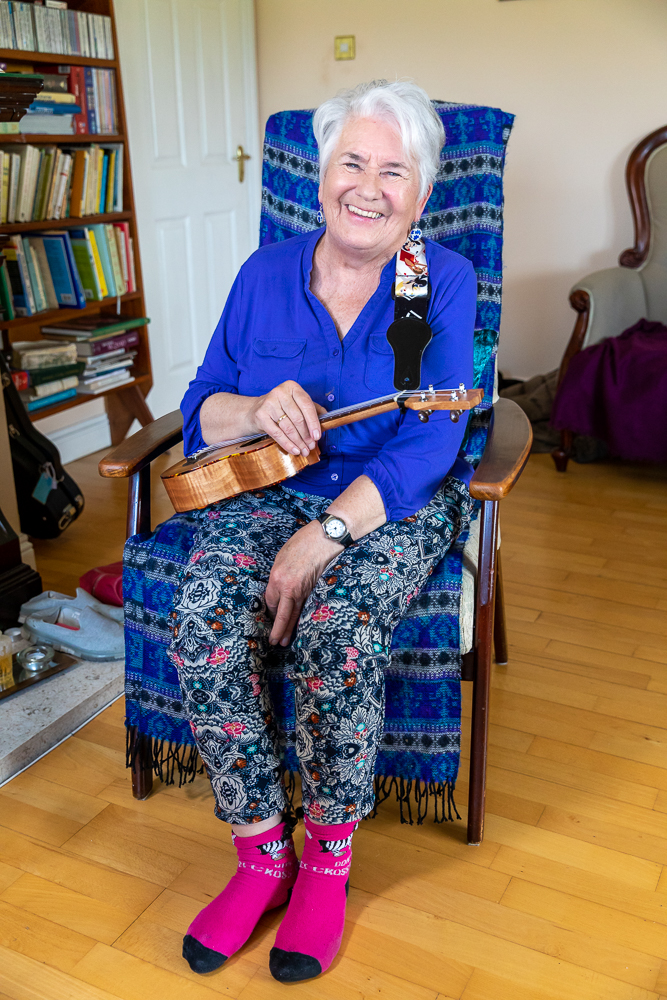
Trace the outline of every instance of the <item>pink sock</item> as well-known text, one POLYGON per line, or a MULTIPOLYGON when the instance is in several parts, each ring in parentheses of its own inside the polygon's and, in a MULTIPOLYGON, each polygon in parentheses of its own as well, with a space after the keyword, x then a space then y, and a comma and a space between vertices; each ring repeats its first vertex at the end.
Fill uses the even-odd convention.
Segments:
POLYGON ((306 839, 298 876, 287 911, 277 934, 275 944, 270 953, 270 970, 275 979, 285 983, 302 981, 318 975, 328 968, 339 950, 343 932, 352 851, 351 841, 357 822, 325 826, 315 825, 305 817, 306 839))
POLYGON ((237 871, 222 892, 200 912, 189 927, 183 943, 183 955, 194 972, 207 973, 218 968, 247 941, 263 913, 285 903, 295 882, 298 870, 292 837, 286 831, 286 824, 282 823, 263 833, 248 837, 233 836, 239 859, 237 871))

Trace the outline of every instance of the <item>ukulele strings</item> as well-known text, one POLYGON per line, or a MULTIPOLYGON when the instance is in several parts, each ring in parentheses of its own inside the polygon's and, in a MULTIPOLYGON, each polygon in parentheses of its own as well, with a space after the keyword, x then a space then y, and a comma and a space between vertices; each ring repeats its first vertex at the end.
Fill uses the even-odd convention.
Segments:
MULTIPOLYGON (((412 396, 418 396, 426 391, 420 389, 411 391, 395 393, 354 404, 324 413, 319 416, 320 422, 323 423, 343 416, 347 416, 374 406, 394 401, 398 402, 399 397, 406 398, 412 396)), ((187 462, 195 461, 206 457, 220 449, 232 446, 258 442, 268 436, 264 434, 253 434, 214 443, 186 457, 187 462)), ((437 394, 460 392, 462 387, 457 390, 442 390, 437 394)))
MULTIPOLYGON (((187 461, 195 461, 205 457, 222 448, 254 442, 258 442, 268 436, 264 434, 257 435, 253 434, 217 442, 197 451, 191 455, 187 456, 187 461)), ((381 397, 333 410, 320 415, 320 422, 352 414, 374 405, 385 403, 397 398, 395 393, 387 396, 381 397)))

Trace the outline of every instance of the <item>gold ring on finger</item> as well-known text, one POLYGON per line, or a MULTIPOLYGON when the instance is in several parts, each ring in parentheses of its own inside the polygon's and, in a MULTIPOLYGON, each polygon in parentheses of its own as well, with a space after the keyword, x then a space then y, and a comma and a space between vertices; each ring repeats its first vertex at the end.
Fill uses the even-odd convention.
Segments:
POLYGON ((282 416, 279 417, 276 422, 277 424, 281 424, 279 423, 288 416, 286 413, 283 413, 282 416))

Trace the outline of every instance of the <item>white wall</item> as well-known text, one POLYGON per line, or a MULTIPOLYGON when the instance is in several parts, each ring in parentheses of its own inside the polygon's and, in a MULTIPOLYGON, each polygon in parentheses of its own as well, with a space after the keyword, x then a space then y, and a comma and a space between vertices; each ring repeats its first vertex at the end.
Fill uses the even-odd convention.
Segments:
POLYGON ((629 153, 638 140, 667 120, 667 0, 428 0, 270 0, 255 0, 257 14, 260 120, 281 109, 315 106, 340 88, 377 77, 411 76, 435 98, 499 106, 517 116, 508 151, 506 180, 505 283, 500 359, 504 372, 523 377, 553 369, 560 360, 575 318, 566 298, 572 283, 589 272, 616 264, 619 253, 632 243, 632 227, 624 185, 624 167, 629 153), (333 39, 336 34, 356 34, 357 59, 349 62, 333 61, 333 39))

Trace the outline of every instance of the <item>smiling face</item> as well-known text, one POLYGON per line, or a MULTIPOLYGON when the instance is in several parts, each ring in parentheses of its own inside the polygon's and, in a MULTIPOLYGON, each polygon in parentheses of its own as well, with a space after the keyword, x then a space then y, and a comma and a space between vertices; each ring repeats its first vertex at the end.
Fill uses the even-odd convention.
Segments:
POLYGON ((367 256, 390 258, 405 241, 414 220, 419 219, 432 188, 419 199, 420 178, 416 165, 407 159, 398 130, 387 122, 371 118, 351 119, 344 127, 320 185, 319 194, 327 224, 326 236, 342 249, 359 252, 367 256))

